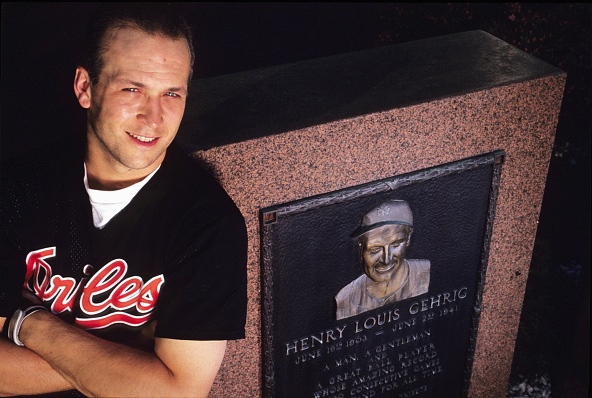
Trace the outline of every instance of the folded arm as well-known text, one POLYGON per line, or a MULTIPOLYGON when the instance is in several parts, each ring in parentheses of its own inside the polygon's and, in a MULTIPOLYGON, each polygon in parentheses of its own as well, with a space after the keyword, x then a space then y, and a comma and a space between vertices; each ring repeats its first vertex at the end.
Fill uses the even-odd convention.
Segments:
MULTIPOLYGON (((12 341, 0 336, 0 396, 23 395, 31 395, 68 390, 73 389, 72 385, 67 381, 42 358, 32 351, 26 348, 17 346, 12 341)), ((0 318, 0 331, 2 326, 6 318, 0 318)))
POLYGON ((99 396, 190 396, 207 397, 223 358, 227 341, 197 341, 156 338, 154 353, 148 353, 101 339, 66 323, 48 312, 40 311, 31 315, 23 322, 19 337, 26 347, 3 347, 5 343, 13 344, 7 340, 2 341, 2 352, 7 348, 11 348, 10 352, 15 355, 18 350, 23 351, 18 360, 26 360, 40 367, 52 381, 53 392, 74 387, 86 395, 99 396))

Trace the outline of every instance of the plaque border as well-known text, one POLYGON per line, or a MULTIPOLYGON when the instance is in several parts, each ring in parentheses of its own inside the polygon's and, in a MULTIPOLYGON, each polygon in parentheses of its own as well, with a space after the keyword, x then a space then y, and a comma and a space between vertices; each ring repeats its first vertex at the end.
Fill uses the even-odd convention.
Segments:
POLYGON ((273 224, 279 222, 283 216, 301 213, 322 207, 381 193, 392 191, 402 187, 425 182, 430 180, 475 169, 480 167, 493 166, 493 173, 490 186, 489 200, 482 246, 477 286, 469 336, 468 355, 464 381, 463 397, 467 397, 469 389, 480 317, 482 309, 482 299, 489 256, 489 252, 502 169, 506 154, 504 150, 500 149, 491 152, 383 179, 318 195, 260 209, 259 216, 260 221, 261 241, 262 324, 263 386, 263 397, 274 397, 275 389, 273 325, 273 288, 272 251, 273 243, 272 234, 273 224))

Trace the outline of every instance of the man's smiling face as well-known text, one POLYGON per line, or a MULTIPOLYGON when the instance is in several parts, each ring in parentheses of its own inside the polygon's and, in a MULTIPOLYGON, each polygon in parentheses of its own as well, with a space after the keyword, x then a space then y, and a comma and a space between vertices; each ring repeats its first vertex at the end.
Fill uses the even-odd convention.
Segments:
POLYGON ((392 278, 396 271, 403 263, 405 257, 405 253, 410 241, 409 226, 395 224, 393 225, 387 225, 371 230, 366 233, 364 238, 362 256, 364 272, 369 278, 375 282, 385 282, 392 278))
POLYGON ((190 52, 185 40, 168 38, 158 34, 149 34, 131 27, 123 27, 112 30, 106 39, 107 51, 103 54, 104 66, 101 71, 96 85, 90 86, 89 120, 87 129, 88 145, 88 159, 115 173, 137 172, 143 175, 147 175, 158 167, 164 158, 166 150, 176 135, 184 113, 190 69, 190 52))

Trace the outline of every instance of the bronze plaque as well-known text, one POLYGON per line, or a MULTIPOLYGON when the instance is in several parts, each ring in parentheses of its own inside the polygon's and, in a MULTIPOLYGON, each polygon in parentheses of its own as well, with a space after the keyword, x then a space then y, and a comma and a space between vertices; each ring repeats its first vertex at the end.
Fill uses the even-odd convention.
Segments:
POLYGON ((263 301, 263 393, 265 397, 419 397, 456 398, 466 396, 472 363, 497 192, 504 155, 503 150, 475 157, 261 210, 263 301))

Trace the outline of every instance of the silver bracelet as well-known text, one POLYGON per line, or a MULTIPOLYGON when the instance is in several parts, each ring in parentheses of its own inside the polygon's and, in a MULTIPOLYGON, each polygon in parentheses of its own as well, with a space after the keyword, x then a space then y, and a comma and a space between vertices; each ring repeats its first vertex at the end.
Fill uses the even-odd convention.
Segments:
POLYGON ((35 305, 22 309, 18 309, 11 318, 8 329, 8 338, 13 341, 16 345, 24 347, 24 345, 18 338, 22 323, 28 316, 38 311, 47 310, 46 308, 40 305, 35 305))

